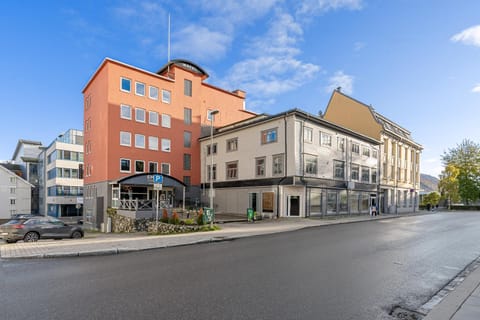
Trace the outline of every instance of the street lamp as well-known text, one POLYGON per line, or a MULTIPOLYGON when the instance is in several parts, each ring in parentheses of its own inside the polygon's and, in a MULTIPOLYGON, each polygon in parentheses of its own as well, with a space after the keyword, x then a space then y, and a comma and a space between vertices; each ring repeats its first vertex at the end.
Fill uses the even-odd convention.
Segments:
POLYGON ((209 195, 210 203, 210 207, 213 211, 213 163, 214 165, 213 156, 213 129, 214 115, 218 114, 220 110, 213 110, 208 114, 210 114, 211 130, 210 136, 211 140, 210 147, 210 155, 211 159, 210 174, 210 186, 209 195))

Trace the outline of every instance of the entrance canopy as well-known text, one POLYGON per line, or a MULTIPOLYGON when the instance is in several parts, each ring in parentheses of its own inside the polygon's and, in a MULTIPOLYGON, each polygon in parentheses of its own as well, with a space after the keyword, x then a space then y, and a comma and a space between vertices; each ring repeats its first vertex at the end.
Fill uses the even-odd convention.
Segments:
POLYGON ((143 185, 141 186, 149 185, 153 185, 153 180, 152 175, 163 175, 163 185, 171 187, 188 187, 183 182, 171 176, 165 174, 153 173, 140 173, 125 177, 118 180, 117 183, 121 184, 136 185, 143 185))

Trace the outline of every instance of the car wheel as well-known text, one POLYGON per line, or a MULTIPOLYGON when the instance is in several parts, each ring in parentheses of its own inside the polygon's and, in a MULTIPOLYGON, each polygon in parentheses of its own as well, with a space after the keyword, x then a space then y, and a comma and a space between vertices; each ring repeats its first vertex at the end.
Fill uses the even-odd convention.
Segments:
POLYGON ((35 242, 39 240, 39 234, 35 232, 28 232, 24 237, 24 242, 35 242))
POLYGON ((82 238, 82 233, 79 231, 74 231, 71 236, 71 238, 76 239, 82 238))
POLYGON ((15 243, 18 241, 16 240, 6 240, 6 243, 15 243))

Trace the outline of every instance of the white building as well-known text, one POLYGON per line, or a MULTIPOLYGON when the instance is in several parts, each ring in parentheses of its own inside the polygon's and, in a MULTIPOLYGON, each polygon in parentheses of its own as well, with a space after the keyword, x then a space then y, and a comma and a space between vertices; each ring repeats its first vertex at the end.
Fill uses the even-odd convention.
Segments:
POLYGON ((33 185, 13 172, 1 165, 0 166, 0 209, 0 219, 9 219, 13 214, 24 213, 31 213, 31 197, 33 185))
POLYGON ((40 199, 42 200, 41 207, 41 212, 54 217, 81 217, 83 213, 82 207, 83 199, 83 131, 71 129, 62 134, 47 147, 40 157, 40 161, 42 169, 40 199))
POLYGON ((296 109, 272 116, 263 115, 216 129, 213 135, 213 146, 209 135, 201 138, 202 165, 201 176, 204 189, 203 201, 208 204, 210 180, 212 175, 214 191, 214 207, 216 212, 239 214, 246 214, 247 208, 253 208, 258 214, 271 217, 279 217, 369 213, 370 208, 377 205, 379 168, 379 141, 341 127, 311 114, 296 109))

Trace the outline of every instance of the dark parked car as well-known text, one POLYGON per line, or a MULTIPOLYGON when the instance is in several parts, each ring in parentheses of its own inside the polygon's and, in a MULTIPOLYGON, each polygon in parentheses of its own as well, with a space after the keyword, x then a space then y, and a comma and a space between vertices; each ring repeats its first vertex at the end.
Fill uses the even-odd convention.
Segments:
POLYGON ((14 243, 20 240, 27 242, 34 242, 43 239, 81 238, 85 235, 80 225, 66 225, 63 221, 51 217, 35 216, 19 216, 18 218, 14 218, 6 223, 1 225, 0 226, 0 239, 4 239, 8 243, 14 243))

